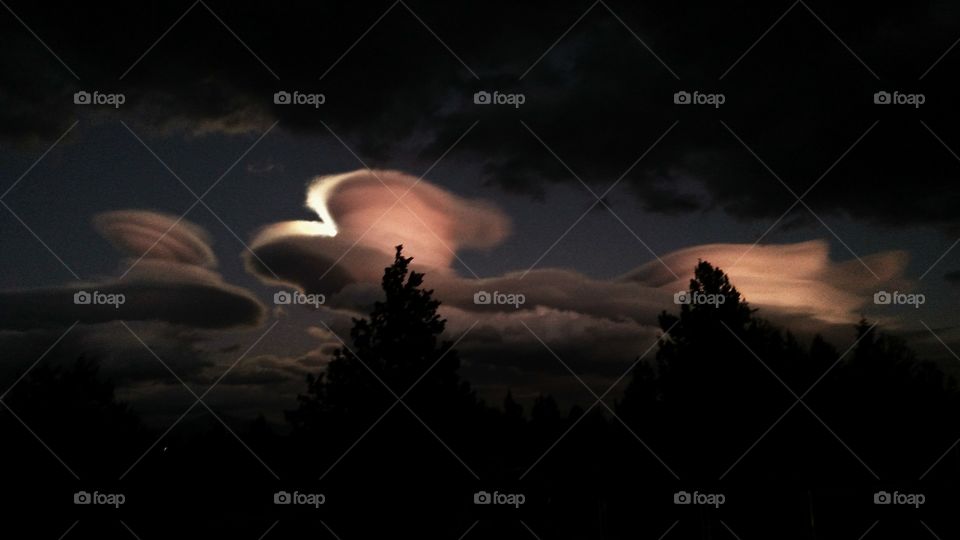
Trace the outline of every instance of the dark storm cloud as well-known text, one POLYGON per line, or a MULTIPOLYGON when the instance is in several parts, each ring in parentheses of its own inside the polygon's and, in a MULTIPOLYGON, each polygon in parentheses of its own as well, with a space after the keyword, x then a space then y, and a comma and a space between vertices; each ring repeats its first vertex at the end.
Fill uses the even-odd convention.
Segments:
MULTIPOLYGON (((427 3, 412 1, 404 3, 291 3, 208 2, 196 4, 154 48, 150 47, 192 4, 70 4, 53 13, 39 5, 15 1, 11 6, 71 68, 65 68, 11 16, 0 17, 9 45, 2 52, 3 135, 17 141, 56 137, 78 116, 95 108, 73 106, 71 96, 78 89, 126 92, 120 114, 132 113, 156 129, 233 133, 262 129, 276 119, 288 130, 326 134, 328 126, 371 161, 384 164, 399 153, 414 150, 431 163, 477 119, 481 122, 456 148, 460 156, 482 166, 490 182, 514 191, 543 196, 553 182, 577 182, 550 150, 599 192, 627 171, 619 189, 633 193, 651 210, 674 213, 719 207, 737 217, 775 219, 796 200, 722 124, 721 120, 799 195, 827 171, 831 171, 804 199, 817 213, 844 213, 865 221, 955 227, 960 165, 936 139, 960 149, 960 134, 942 119, 956 115, 956 50, 930 69, 959 36, 960 8, 946 0, 890 5, 862 1, 841 6, 825 2, 751 4, 579 3, 427 3), (722 92, 727 99, 720 108, 673 105, 673 93, 679 91, 722 92), (326 102, 318 107, 273 104, 277 90, 324 93, 326 102), (525 94, 522 106, 474 105, 473 93, 482 90, 525 94), (873 105, 874 92, 925 93, 922 107, 873 105), (678 119, 679 125, 635 167, 630 166, 678 119), (835 167, 831 166, 879 119, 879 123, 835 167)), ((800 205, 785 221, 804 220, 807 211, 800 205)))

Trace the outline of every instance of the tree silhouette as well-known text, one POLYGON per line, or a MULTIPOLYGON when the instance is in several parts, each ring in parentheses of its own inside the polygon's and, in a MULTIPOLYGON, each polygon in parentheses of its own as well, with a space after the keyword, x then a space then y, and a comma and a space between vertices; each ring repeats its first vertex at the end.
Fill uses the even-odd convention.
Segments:
POLYGON ((754 312, 723 271, 701 260, 689 285, 689 296, 694 299, 721 298, 713 303, 694 302, 680 305, 679 316, 664 312, 657 318, 664 335, 656 355, 656 370, 647 365, 639 364, 621 402, 622 411, 642 429, 669 440, 669 453, 696 474, 715 477, 735 459, 742 443, 751 433, 774 420, 767 413, 786 403, 786 393, 767 369, 779 372, 785 356, 795 355, 794 346, 782 338, 779 331, 754 316, 754 312))
MULTIPOLYGON (((91 471, 104 476, 116 473, 114 464, 107 473, 104 464, 121 462, 136 451, 144 438, 144 433, 138 417, 131 411, 128 405, 116 399, 113 382, 99 377, 100 365, 96 359, 81 357, 71 364, 63 365, 39 364, 12 388, 4 400, 5 407, 0 409, 3 413, 16 414, 29 426, 33 426, 47 444, 59 448, 65 460, 69 460, 80 474, 91 471), (96 444, 78 444, 79 441, 95 441, 96 444)), ((22 450, 26 461, 45 460, 47 456, 36 453, 36 442, 27 434, 22 448, 11 445, 7 451, 22 450)), ((4 418, 0 423, 4 427, 10 426, 8 433, 19 433, 23 429, 11 418, 4 418)), ((32 475, 38 471, 26 471, 32 475)))
MULTIPOLYGON (((618 409, 638 429, 664 441, 664 453, 673 456, 686 474, 713 481, 723 474, 761 434, 815 382, 822 385, 808 399, 826 413, 842 404, 841 394, 850 390, 849 383, 837 378, 846 371, 830 369, 838 359, 838 352, 817 335, 806 349, 789 333, 758 317, 722 270, 700 260, 689 285, 690 295, 721 295, 725 302, 718 305, 694 302, 680 305, 679 315, 663 312, 658 318, 664 336, 659 345, 655 363, 638 363, 618 409)), ((770 433, 762 447, 734 471, 738 478, 754 481, 807 482, 813 477, 834 478, 838 465, 848 465, 843 459, 837 461, 837 442, 811 415, 801 410, 786 418, 779 429, 770 433), (774 455, 793 464, 789 467, 771 466, 774 455), (798 453, 799 445, 804 445, 806 451, 798 453)))
MULTIPOLYGON (((437 313, 440 305, 398 246, 393 264, 384 270, 382 299, 371 306, 369 317, 354 319, 349 342, 336 350, 326 370, 307 379, 307 389, 287 416, 293 433, 273 429, 264 416, 237 430, 187 419, 171 432, 142 427, 99 374, 95 363, 83 360, 63 369, 40 363, 7 394, 0 409, 0 427, 12 435, 4 448, 12 465, 9 508, 32 506, 33 500, 56 501, 69 509, 69 493, 78 486, 9 411, 13 411, 87 482, 139 462, 122 486, 150 519, 158 508, 192 522, 197 530, 239 536, 280 519, 287 532, 318 533, 314 512, 288 513, 270 504, 270 493, 323 479, 317 489, 330 495, 332 528, 371 538, 414 529, 431 538, 457 538, 476 520, 469 538, 530 538, 518 519, 543 538, 615 538, 658 537, 675 521, 670 538, 726 538, 728 523, 741 538, 855 538, 886 509, 871 505, 870 491, 878 489, 924 492, 944 501, 955 489, 960 463, 955 422, 960 413, 956 384, 936 364, 920 361, 905 343, 862 320, 851 336, 857 340, 845 354, 819 336, 803 341, 760 317, 721 270, 701 260, 688 287, 691 294, 723 296, 723 304, 686 303, 657 317, 662 334, 655 359, 638 362, 612 416, 599 406, 561 405, 547 394, 526 405, 508 390, 497 408, 485 406, 459 374, 459 355, 443 337, 447 322, 437 313), (473 506, 471 495, 479 489, 524 492, 530 503, 520 510, 473 506), (679 489, 725 492, 731 502, 723 509, 674 505, 670 495, 679 489), (281 486, 259 468, 247 448, 279 472, 281 486), (453 452, 479 474, 479 484, 454 460, 453 452), (652 456, 651 449, 680 476, 679 482, 652 456), (885 484, 879 487, 858 459, 877 472, 885 484), (204 490, 184 490, 200 477, 204 490), (430 520, 423 520, 424 501, 429 501, 430 520)), ((869 537, 917 537, 914 510, 900 532, 892 514, 869 537)), ((922 517, 944 537, 956 537, 939 517, 945 501, 922 517)), ((157 524, 157 534, 171 536, 182 526, 174 521, 157 524)), ((70 536, 93 537, 100 531, 91 526, 70 536)))
POLYGON ((354 325, 350 333, 352 345, 338 348, 324 373, 309 377, 307 394, 299 397, 300 409, 287 415, 297 428, 309 428, 311 423, 327 420, 352 423, 381 413, 395 401, 391 391, 399 397, 414 387, 404 401, 414 407, 421 404, 424 412, 457 409, 475 404, 474 395, 468 384, 460 379, 458 372, 460 362, 457 352, 451 348, 451 342, 439 340, 447 322, 436 313, 441 302, 433 299, 433 291, 423 288, 424 274, 408 270, 412 258, 402 257, 402 246, 397 246, 393 264, 385 269, 382 285, 386 300, 375 302, 369 318, 353 319, 354 325))
POLYGON ((858 341, 847 362, 840 369, 828 388, 834 399, 832 417, 840 427, 850 433, 850 443, 862 449, 862 457, 872 463, 881 476, 913 480, 924 472, 919 464, 929 465, 956 440, 956 432, 943 427, 954 423, 947 418, 955 418, 960 410, 955 379, 947 378, 935 364, 919 360, 900 338, 877 332, 864 320, 857 327, 858 341))

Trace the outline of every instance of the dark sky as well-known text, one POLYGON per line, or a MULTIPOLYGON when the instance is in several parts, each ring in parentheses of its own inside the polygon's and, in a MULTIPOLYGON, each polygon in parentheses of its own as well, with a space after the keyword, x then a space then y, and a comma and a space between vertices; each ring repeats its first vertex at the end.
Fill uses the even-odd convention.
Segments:
MULTIPOLYGON (((152 382, 168 379, 119 321, 137 312, 135 332, 201 387, 280 320, 219 393, 220 404, 242 414, 290 406, 306 372, 319 370, 335 341, 325 331, 347 336, 350 315, 360 315, 371 281, 350 273, 347 290, 290 276, 325 274, 338 257, 325 247, 303 251, 297 241, 270 242, 261 255, 284 266, 282 284, 249 267, 250 247, 264 227, 290 220, 317 220, 303 198, 312 178, 368 168, 401 171, 406 186, 429 171, 412 196, 439 187, 437 211, 458 221, 469 208, 485 220, 496 209, 509 223, 509 233, 492 241, 497 228, 470 232, 491 246, 473 250, 462 225, 449 225, 457 257, 434 270, 448 305, 452 340, 479 320, 477 333, 462 342, 468 373, 493 400, 509 386, 525 397, 579 387, 518 321, 534 321, 590 380, 607 381, 651 343, 657 310, 670 308, 669 294, 693 267, 677 267, 680 280, 663 278, 664 269, 713 252, 736 259, 750 248, 740 287, 762 312, 841 340, 860 313, 877 318, 931 357, 953 358, 940 342, 960 346, 956 319, 959 217, 960 135, 955 124, 960 10, 955 3, 797 2, 692 6, 645 2, 515 3, 294 3, 208 2, 72 5, 54 10, 11 0, 0 13, 4 45, 0 51, 0 175, 3 179, 2 240, 3 338, 24 364, 35 359, 76 319, 82 322, 58 347, 55 356, 103 355, 133 401, 158 411, 178 409, 152 382), (124 287, 134 281, 128 312, 110 315, 60 310, 59 296, 83 286, 124 287), (197 200, 177 177, 198 195, 215 186, 171 231, 173 271, 153 253, 149 272, 118 280, 145 247, 129 238, 153 240, 197 200), (482 311, 463 299, 473 290, 496 285, 518 287, 529 303, 514 313, 482 311), (277 310, 270 299, 278 287, 323 291, 332 302, 326 308, 277 310), (888 289, 925 293, 926 302, 920 309, 874 306, 872 293, 888 289), (324 94, 321 106, 275 104, 277 91, 324 94), (120 107, 73 103, 77 91, 125 96, 120 107), (724 95, 721 106, 675 104, 679 91, 724 95), (522 106, 474 103, 477 91, 524 95, 522 106), (923 96, 923 105, 874 103, 880 93, 923 96), (615 303, 624 283, 637 284, 636 310, 615 303), (791 251, 790 244, 821 241, 828 256, 813 248, 791 251), (210 244, 215 262, 201 255, 210 244)), ((345 216, 362 216, 376 201, 346 194, 330 202, 345 216)), ((390 230, 371 235, 391 246, 390 230)), ((375 273, 390 261, 372 258, 375 273)))

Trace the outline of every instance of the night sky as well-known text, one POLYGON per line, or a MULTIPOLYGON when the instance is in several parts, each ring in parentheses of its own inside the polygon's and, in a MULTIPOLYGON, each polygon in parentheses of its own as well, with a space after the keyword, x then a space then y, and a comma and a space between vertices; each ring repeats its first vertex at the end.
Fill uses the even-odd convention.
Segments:
MULTIPOLYGON (((279 419, 302 389, 305 374, 321 370, 355 318, 367 313, 395 245, 402 243, 442 302, 449 339, 459 341, 465 376, 493 403, 510 389, 521 402, 547 391, 570 403, 591 399, 539 339, 592 384, 607 385, 655 341, 657 313, 674 308, 672 293, 685 288, 698 258, 721 266, 760 314, 788 325, 805 340, 819 331, 841 348, 853 340, 853 326, 862 315, 907 338, 914 349, 949 366, 960 347, 958 323, 960 130, 955 126, 960 8, 951 2, 922 2, 895 8, 873 2, 723 3, 696 10, 680 5, 620 3, 366 3, 362 6, 230 3, 73 4, 55 9, 10 0, 0 12, 0 142, 1 209, 0 340, 12 359, 39 358, 68 361, 83 353, 99 357, 123 397, 147 418, 162 421, 177 417, 192 399, 153 355, 202 391, 245 353, 207 401, 234 416, 279 419), (123 291, 128 302, 117 308, 73 304, 76 290, 123 291), (520 307, 474 305, 473 294, 482 290, 524 294, 520 307), (273 294, 282 290, 325 295, 320 307, 274 305, 273 294), (920 307, 874 305, 877 291, 924 294, 920 307), (320 197, 332 218, 324 223, 307 197, 322 176, 334 187, 320 197), (476 92, 523 95, 522 105, 474 103, 476 92), (122 105, 75 103, 75 92, 123 95, 122 105), (274 103, 280 92, 324 95, 321 105, 274 103), (676 92, 724 96, 722 105, 674 103, 676 92), (923 95, 923 104, 875 103, 877 91, 899 97, 923 95), (338 235, 316 233, 334 224, 338 235)), ((4 362, 4 374, 19 373, 25 366, 4 362)))

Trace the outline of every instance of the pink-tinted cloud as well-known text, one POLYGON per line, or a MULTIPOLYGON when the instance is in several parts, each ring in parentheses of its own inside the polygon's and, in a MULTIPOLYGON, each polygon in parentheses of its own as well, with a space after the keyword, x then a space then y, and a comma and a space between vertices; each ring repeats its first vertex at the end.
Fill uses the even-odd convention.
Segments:
MULTIPOLYGON (((563 368, 523 324, 538 334, 560 356, 580 368, 585 376, 610 377, 650 346, 658 331, 657 316, 661 311, 678 311, 672 295, 686 289, 698 260, 705 260, 724 270, 744 296, 760 313, 802 334, 820 332, 840 343, 852 337, 851 329, 877 289, 902 285, 907 256, 901 252, 886 252, 846 261, 831 260, 827 242, 820 240, 781 245, 711 244, 684 248, 650 261, 615 279, 597 279, 569 269, 543 268, 470 280, 452 270, 459 250, 493 247, 508 234, 508 221, 499 210, 483 202, 466 200, 435 186, 394 171, 362 171, 318 178, 308 189, 307 206, 318 214, 317 221, 286 221, 264 227, 251 244, 259 257, 279 275, 283 284, 327 295, 325 311, 340 317, 362 315, 381 294, 379 287, 384 267, 392 261, 394 246, 402 243, 418 270, 426 272, 426 286, 436 291, 451 339, 478 323, 458 346, 471 370, 548 370, 556 374, 563 368), (480 292, 523 295, 523 304, 475 303, 475 295, 480 292), (395 204, 396 197, 408 190, 407 205, 395 204), (487 367, 471 365, 471 359, 483 360, 487 367)), ((250 256, 247 266, 265 281, 276 281, 250 256)))
POLYGON ((686 248, 664 255, 661 261, 651 261, 628 273, 620 280, 651 285, 675 291, 687 289, 691 271, 700 260, 705 260, 727 273, 731 281, 751 304, 771 311, 811 317, 827 323, 854 323, 875 291, 903 281, 902 277, 907 261, 907 253, 900 251, 884 252, 842 262, 830 260, 828 244, 823 239, 798 243, 781 245, 711 244, 686 248))
POLYGON ((391 263, 395 245, 403 244, 407 253, 416 254, 416 265, 439 272, 447 272, 458 250, 487 248, 497 245, 509 232, 509 221, 503 213, 485 202, 465 199, 427 182, 397 171, 362 170, 342 174, 318 177, 308 186, 306 206, 317 214, 318 221, 286 221, 265 226, 250 243, 260 260, 248 256, 248 267, 265 280, 274 281, 261 262, 283 279, 304 288, 328 294, 340 289, 348 282, 379 280, 383 267, 391 263), (303 275, 303 261, 308 261, 311 274, 303 275))
POLYGON ((126 256, 136 258, 169 260, 204 267, 215 267, 217 262, 210 246, 209 235, 199 227, 185 220, 166 214, 141 210, 124 210, 101 213, 94 217, 93 223, 96 229, 117 249, 126 256))

